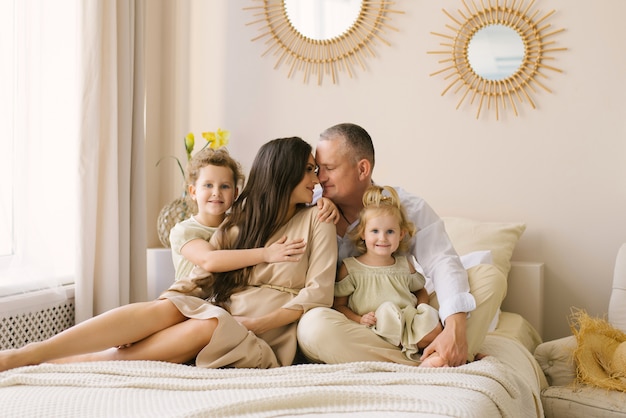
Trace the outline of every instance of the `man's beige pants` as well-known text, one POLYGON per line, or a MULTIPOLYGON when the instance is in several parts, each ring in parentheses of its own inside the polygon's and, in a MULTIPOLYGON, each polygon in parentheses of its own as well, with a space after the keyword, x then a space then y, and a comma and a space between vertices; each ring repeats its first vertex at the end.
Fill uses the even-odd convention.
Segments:
MULTIPOLYGON (((311 361, 331 364, 362 361, 385 361, 403 364, 415 365, 416 361, 407 358, 402 352, 401 348, 391 344, 372 332, 366 327, 349 319, 339 312, 330 308, 314 308, 303 315, 299 322, 297 330, 299 346, 305 356, 311 361)), ((477 308, 470 315, 467 321, 468 361, 472 361, 480 349, 490 325, 506 295, 507 281, 503 273, 491 264, 480 264, 467 270, 471 294, 475 297, 477 308)), ((438 309, 436 294, 432 294, 430 305, 438 309)))

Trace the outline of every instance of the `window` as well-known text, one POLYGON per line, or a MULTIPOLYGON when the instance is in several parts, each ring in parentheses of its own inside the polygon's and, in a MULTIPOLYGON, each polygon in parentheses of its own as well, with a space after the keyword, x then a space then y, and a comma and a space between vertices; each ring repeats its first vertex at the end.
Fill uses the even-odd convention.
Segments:
POLYGON ((3 0, 0 4, 0 121, 0 295, 25 291, 73 281, 75 268, 78 131, 78 78, 77 43, 78 37, 77 0, 63 0, 51 2, 46 0, 3 0))
POLYGON ((2 34, 0 38, 0 48, 3 64, 0 65, 0 89, 3 93, 0 97, 0 151, 0 263, 12 254, 13 232, 13 188, 12 183, 13 163, 13 140, 13 117, 12 113, 14 93, 14 74, 13 57, 15 53, 13 11, 12 2, 0 2, 0 30, 2 34))

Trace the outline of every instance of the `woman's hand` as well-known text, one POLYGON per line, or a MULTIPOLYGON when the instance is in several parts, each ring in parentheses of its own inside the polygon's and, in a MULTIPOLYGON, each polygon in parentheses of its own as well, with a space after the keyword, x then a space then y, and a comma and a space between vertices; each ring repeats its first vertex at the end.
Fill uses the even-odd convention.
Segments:
POLYGON ((234 316, 234 319, 238 321, 241 324, 247 329, 250 331, 254 332, 256 334, 255 324, 256 318, 241 316, 234 316))
POLYGON ((134 344, 132 343, 128 343, 126 344, 117 346, 114 348, 121 349, 129 348, 134 344))
POLYGON ((269 246, 263 249, 263 258, 265 262, 270 263, 291 261, 296 262, 300 260, 302 255, 305 251, 306 243, 303 238, 286 241, 288 237, 284 236, 269 246))
POLYGON ((272 329, 278 328, 287 325, 296 321, 302 316, 303 312, 304 311, 295 309, 280 308, 260 317, 233 316, 235 320, 236 320, 250 331, 252 331, 256 336, 262 334, 272 329))

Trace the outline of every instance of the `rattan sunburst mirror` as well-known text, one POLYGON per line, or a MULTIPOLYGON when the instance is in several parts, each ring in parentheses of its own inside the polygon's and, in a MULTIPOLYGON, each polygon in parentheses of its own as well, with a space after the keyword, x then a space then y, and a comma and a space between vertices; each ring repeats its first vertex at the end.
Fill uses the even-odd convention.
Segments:
POLYGON ((252 0, 259 5, 243 8, 252 11, 257 19, 247 25, 262 24, 261 34, 251 40, 255 41, 265 38, 268 46, 262 56, 272 54, 277 57, 275 70, 283 64, 289 66, 288 79, 301 71, 303 75, 303 80, 306 84, 312 76, 317 78, 317 84, 321 85, 325 75, 331 78, 333 84, 337 84, 338 72, 345 70, 352 79, 356 67, 366 70, 364 58, 375 57, 374 46, 379 42, 389 46, 391 44, 383 37, 388 30, 399 31, 389 24, 391 14, 404 13, 391 8, 395 2, 391 1, 355 0, 252 0), (318 35, 312 34, 301 23, 321 20, 313 12, 325 7, 329 9, 325 15, 336 19, 338 9, 344 8, 346 3, 350 4, 347 14, 339 24, 338 32, 318 35), (309 3, 312 10, 303 9, 309 3))
POLYGON ((536 0, 480 0, 480 6, 473 0, 467 1, 461 0, 464 8, 458 10, 458 17, 443 9, 444 14, 453 22, 445 26, 454 33, 450 34, 430 32, 434 35, 445 39, 439 44, 446 49, 435 51, 429 51, 429 54, 440 54, 447 57, 439 61, 444 67, 430 75, 444 74, 449 83, 443 91, 442 96, 449 91, 461 94, 457 110, 467 98, 471 104, 477 103, 476 119, 480 117, 482 108, 495 110, 496 120, 500 115, 500 109, 505 110, 509 107, 518 116, 517 103, 527 102, 534 110, 536 106, 531 94, 537 93, 539 88, 551 93, 544 81, 547 77, 546 72, 551 71, 561 73, 562 70, 546 63, 554 59, 550 54, 567 49, 555 45, 553 37, 565 29, 552 29, 551 24, 545 22, 555 11, 551 11, 541 15, 539 11, 532 11, 536 0), (490 38, 498 43, 503 35, 511 38, 512 46, 504 47, 505 54, 492 60, 494 65, 501 65, 502 72, 492 74, 477 64, 480 56, 477 45, 490 38))

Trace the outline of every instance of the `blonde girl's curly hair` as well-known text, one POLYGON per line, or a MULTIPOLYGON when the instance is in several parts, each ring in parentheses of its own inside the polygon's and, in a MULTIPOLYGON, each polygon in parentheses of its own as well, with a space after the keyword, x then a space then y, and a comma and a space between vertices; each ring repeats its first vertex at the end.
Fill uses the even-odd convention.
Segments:
POLYGON ((383 186, 371 185, 365 192, 362 200, 364 207, 361 211, 359 217, 359 223, 354 229, 350 231, 350 237, 360 253, 365 253, 367 250, 364 240, 362 240, 368 220, 383 215, 391 215, 396 217, 399 223, 400 229, 404 231, 405 235, 396 252, 407 252, 410 240, 415 234, 418 231, 413 222, 409 221, 404 208, 395 189, 389 186, 383 186))

